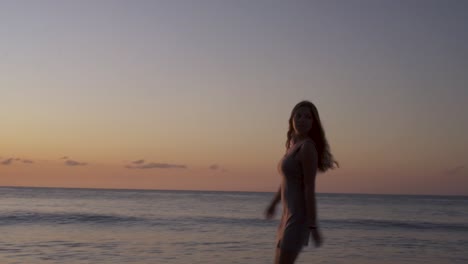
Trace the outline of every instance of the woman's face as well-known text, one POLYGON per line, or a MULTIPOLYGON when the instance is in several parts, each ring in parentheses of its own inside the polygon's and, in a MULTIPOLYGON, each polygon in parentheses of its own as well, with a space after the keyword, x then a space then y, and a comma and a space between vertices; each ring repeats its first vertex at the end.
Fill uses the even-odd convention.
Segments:
POLYGON ((307 135, 310 130, 311 130, 313 122, 313 119, 312 114, 309 108, 305 106, 301 106, 303 107, 298 108, 293 117, 293 127, 296 134, 297 135, 307 135))

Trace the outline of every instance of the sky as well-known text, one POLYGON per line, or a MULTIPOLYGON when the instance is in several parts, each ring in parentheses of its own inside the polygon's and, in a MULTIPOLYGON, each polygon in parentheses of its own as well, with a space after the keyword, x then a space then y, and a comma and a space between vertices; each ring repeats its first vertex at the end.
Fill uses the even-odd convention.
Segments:
POLYGON ((284 153, 288 119, 294 105, 303 100, 310 100, 317 106, 332 153, 340 164, 340 168, 317 175, 317 192, 330 193, 421 194, 468 195, 468 47, 468 3, 464 1, 356 1, 246 1, 179 1, 86 1, 5 1, 0 2, 0 186, 246 191, 276 191, 281 180, 276 166, 284 153))

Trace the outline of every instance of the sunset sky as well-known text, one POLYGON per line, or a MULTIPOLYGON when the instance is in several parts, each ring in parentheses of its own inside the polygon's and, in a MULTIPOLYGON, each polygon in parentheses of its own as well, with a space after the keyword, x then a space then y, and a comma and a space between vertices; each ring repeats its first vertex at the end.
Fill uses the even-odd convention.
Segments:
POLYGON ((281 179, 275 167, 283 154, 290 111, 301 100, 313 101, 318 108, 332 152, 342 167, 318 176, 317 192, 468 195, 468 1, 462 1, 207 1, 16 1, 0 1, 0 186, 23 186, 263 191, 275 191, 281 179))

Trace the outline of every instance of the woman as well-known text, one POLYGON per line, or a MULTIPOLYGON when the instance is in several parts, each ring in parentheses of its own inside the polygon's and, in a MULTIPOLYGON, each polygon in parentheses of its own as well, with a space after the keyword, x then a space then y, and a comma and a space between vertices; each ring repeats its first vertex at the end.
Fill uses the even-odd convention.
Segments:
POLYGON ((274 216, 276 205, 282 200, 283 212, 277 235, 277 244, 275 260, 275 264, 290 264, 294 263, 303 246, 308 244, 309 236, 314 240, 315 246, 319 247, 322 243, 322 239, 317 222, 317 212, 315 192, 315 180, 317 171, 324 172, 338 165, 331 153, 320 120, 318 112, 314 104, 308 101, 302 101, 293 108, 289 121, 289 129, 287 133, 286 153, 278 165, 278 169, 282 177, 282 183, 266 212, 266 216, 269 220, 274 216))

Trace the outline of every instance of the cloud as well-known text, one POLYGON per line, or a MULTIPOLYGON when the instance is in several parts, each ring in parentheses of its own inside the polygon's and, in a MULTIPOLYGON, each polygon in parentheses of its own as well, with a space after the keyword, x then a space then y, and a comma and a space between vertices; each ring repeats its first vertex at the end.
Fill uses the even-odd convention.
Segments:
POLYGON ((228 171, 224 168, 223 168, 217 164, 212 164, 214 165, 209 166, 209 169, 215 171, 219 171, 223 173, 228 171))
POLYGON ((64 156, 61 158, 60 159, 65 160, 64 164, 67 166, 84 166, 88 164, 84 162, 81 162, 69 159, 69 157, 68 156, 64 156))
POLYGON ((124 167, 131 169, 164 169, 177 168, 184 169, 188 167, 185 165, 174 164, 162 163, 156 163, 150 162, 152 163, 140 164, 136 166, 128 165, 127 165, 124 167))
POLYGON ((5 165, 11 165, 14 159, 13 158, 9 158, 5 160, 0 163, 0 164, 5 165))
POLYGON ((143 164, 145 161, 142 159, 138 160, 136 160, 131 163, 135 164, 143 164))
POLYGON ((87 165, 87 163, 75 161, 73 160, 66 160, 65 163, 65 165, 70 166, 82 166, 87 165))
POLYGON ((169 164, 165 163, 149 163, 139 166, 143 169, 158 168, 186 168, 186 165, 169 164))
POLYGON ((14 161, 23 162, 21 163, 31 164, 35 162, 33 161, 28 159, 14 158, 11 157, 1 162, 0 163, 2 165, 9 165, 13 164, 14 161))
POLYGON ((461 165, 459 166, 457 166, 449 169, 444 172, 445 174, 450 175, 455 175, 459 173, 464 170, 465 166, 461 165))

